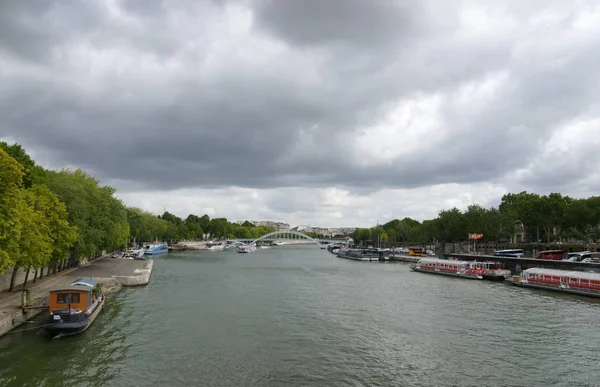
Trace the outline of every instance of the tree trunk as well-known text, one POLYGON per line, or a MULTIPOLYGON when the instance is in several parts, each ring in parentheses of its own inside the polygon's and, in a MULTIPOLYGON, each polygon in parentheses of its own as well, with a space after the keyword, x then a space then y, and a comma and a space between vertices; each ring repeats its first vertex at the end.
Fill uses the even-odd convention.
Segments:
POLYGON ((31 281, 35 284, 37 280, 38 274, 38 270, 40 269, 36 268, 34 274, 33 281, 31 281))
MULTIPOLYGON (((43 277, 44 267, 42 267, 41 269, 40 267, 40 271, 39 278, 41 279, 43 277)), ((49 265, 47 269, 48 271, 49 269, 49 265)))
POLYGON ((14 292, 15 288, 15 282, 17 274, 19 267, 16 265, 15 265, 12 272, 10 285, 9 290, 9 292, 14 292))
POLYGON ((52 274, 55 274, 57 269, 57 263, 53 263, 53 269, 52 274))
POLYGON ((31 266, 30 264, 27 268, 24 281, 23 284, 23 289, 25 289, 28 279, 29 275, 29 271, 30 271, 31 266))

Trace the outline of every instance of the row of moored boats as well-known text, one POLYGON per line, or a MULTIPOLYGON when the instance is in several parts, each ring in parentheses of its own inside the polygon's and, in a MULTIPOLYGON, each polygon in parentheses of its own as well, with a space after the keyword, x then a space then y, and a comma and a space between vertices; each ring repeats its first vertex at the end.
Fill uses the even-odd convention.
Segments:
MULTIPOLYGON (((477 280, 507 281, 516 286, 555 291, 600 298, 600 273, 543 268, 530 268, 522 271, 520 275, 514 277, 511 271, 502 267, 502 263, 493 261, 472 261, 450 260, 431 257, 423 257, 410 267, 413 272, 425 273, 477 280)), ((379 262, 389 260, 390 249, 366 248, 349 248, 341 246, 329 246, 328 250, 341 258, 363 261, 379 262)))

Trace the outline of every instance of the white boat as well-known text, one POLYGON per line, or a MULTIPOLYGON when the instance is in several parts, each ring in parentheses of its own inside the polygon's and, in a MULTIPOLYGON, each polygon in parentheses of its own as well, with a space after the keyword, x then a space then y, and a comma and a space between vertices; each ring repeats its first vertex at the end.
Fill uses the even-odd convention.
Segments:
POLYGON ((155 255, 159 254, 168 253, 168 245, 164 243, 162 243, 154 242, 154 243, 147 245, 144 246, 144 253, 148 255, 155 255))
POLYGON ((124 253, 123 258, 136 259, 143 259, 145 254, 145 253, 144 249, 129 249, 124 253))
POLYGON ((239 245, 237 249, 237 253, 249 253, 254 251, 257 249, 256 246, 252 245, 239 245))
POLYGON ((219 242, 207 242, 206 246, 208 250, 215 251, 217 251, 224 250, 226 246, 223 243, 219 242))

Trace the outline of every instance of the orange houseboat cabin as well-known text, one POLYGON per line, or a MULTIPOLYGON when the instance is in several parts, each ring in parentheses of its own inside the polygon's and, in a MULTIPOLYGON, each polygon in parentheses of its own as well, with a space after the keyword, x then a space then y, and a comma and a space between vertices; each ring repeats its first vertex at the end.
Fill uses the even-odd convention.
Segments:
POLYGON ((49 297, 49 309, 50 315, 47 323, 45 329, 52 337, 73 335, 85 331, 93 322, 102 309, 105 299, 96 280, 86 278, 75 280, 69 287, 55 289, 50 292, 49 297))

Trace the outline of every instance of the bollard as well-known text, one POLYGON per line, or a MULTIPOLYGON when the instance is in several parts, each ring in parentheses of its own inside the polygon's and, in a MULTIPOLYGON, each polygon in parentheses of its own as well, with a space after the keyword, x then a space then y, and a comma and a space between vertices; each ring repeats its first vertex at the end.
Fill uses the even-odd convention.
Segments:
POLYGON ((22 309, 26 309, 25 308, 30 306, 30 290, 25 288, 22 292, 22 297, 21 301, 22 309))

